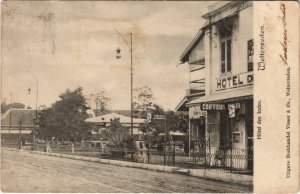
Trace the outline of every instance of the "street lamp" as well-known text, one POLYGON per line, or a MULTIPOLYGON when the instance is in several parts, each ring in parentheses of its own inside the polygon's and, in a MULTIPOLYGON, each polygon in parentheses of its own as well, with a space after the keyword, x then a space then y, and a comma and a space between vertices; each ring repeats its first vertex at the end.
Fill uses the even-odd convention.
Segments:
MULTIPOLYGON (((133 57, 132 43, 133 45, 132 39, 133 33, 129 33, 130 39, 130 47, 127 42, 124 38, 122 34, 117 31, 118 35, 122 38, 124 42, 128 47, 130 50, 130 80, 131 88, 130 86, 131 96, 130 102, 131 106, 131 134, 133 137, 133 59, 132 61, 133 57)), ((122 49, 118 48, 116 50, 116 58, 119 59, 121 58, 121 50, 122 49)), ((132 154, 132 159, 133 157, 133 152, 132 154)))
POLYGON ((121 50, 122 49, 118 48, 116 50, 117 54, 116 52, 116 58, 119 59, 121 58, 121 50))

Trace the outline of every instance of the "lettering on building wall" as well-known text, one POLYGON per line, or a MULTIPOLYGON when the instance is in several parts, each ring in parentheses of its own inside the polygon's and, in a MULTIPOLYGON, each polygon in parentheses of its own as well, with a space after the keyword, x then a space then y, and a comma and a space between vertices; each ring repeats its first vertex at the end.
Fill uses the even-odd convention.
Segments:
POLYGON ((204 110, 225 110, 225 105, 223 104, 216 104, 204 103, 201 105, 201 109, 204 110))
POLYGON ((189 118, 193 119, 197 119, 201 117, 206 117, 207 115, 207 111, 204 111, 200 109, 200 106, 194 106, 195 107, 191 107, 189 110, 189 118))
POLYGON ((232 88, 240 87, 250 85, 252 85, 254 80, 253 72, 251 72, 247 73, 240 74, 234 75, 226 76, 218 78, 217 78, 216 82, 217 88, 216 90, 218 91, 220 90, 224 90, 232 88))

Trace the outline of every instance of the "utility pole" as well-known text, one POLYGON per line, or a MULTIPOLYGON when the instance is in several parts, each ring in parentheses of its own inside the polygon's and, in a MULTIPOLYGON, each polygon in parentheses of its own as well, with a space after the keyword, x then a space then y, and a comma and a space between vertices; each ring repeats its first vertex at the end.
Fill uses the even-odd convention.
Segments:
MULTIPOLYGON (((117 31, 118 35, 121 37, 125 44, 129 47, 130 51, 130 96, 130 103, 131 121, 131 136, 133 137, 133 48, 133 33, 129 33, 130 39, 130 47, 128 44, 126 40, 121 33, 117 31)), ((121 58, 120 54, 121 50, 119 48, 115 51, 117 51, 117 55, 116 58, 119 59, 121 58)), ((133 160, 133 153, 131 153, 131 157, 133 160)), ((134 139, 133 138, 133 143, 134 143, 134 139)))
POLYGON ((38 105, 38 79, 37 81, 37 85, 36 100, 36 104, 35 117, 34 122, 33 137, 33 148, 35 151, 35 137, 37 122, 38 109, 37 105, 38 107, 37 103, 38 105))
POLYGON ((130 33, 130 44, 131 42, 130 46, 131 60, 131 74, 130 72, 131 78, 131 135, 133 135, 133 62, 132 57, 133 59, 132 44, 132 33, 130 33))
MULTIPOLYGON (((35 136, 37 123, 38 109, 38 81, 37 79, 36 86, 36 95, 35 110, 35 118, 33 118, 33 132, 32 136, 33 140, 33 149, 35 149, 35 136)), ((28 94, 31 94, 31 90, 29 87, 28 92, 28 94)))
POLYGON ((21 121, 22 123, 21 119, 19 122, 19 148, 20 150, 22 146, 21 133, 21 121))
POLYGON ((11 119, 12 105, 12 93, 10 93, 11 103, 10 102, 11 105, 10 112, 9 116, 10 114, 9 121, 9 135, 8 139, 10 140, 10 136, 11 124, 11 119))

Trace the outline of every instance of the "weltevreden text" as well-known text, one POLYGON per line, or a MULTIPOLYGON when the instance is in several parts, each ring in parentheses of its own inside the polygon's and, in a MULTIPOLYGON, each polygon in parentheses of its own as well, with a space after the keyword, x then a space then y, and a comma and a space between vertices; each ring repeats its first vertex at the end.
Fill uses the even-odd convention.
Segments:
POLYGON ((265 58, 265 26, 263 25, 262 24, 261 28, 259 36, 260 36, 260 51, 259 55, 260 61, 258 63, 258 71, 263 70, 265 70, 266 67, 265 63, 266 65, 265 58))

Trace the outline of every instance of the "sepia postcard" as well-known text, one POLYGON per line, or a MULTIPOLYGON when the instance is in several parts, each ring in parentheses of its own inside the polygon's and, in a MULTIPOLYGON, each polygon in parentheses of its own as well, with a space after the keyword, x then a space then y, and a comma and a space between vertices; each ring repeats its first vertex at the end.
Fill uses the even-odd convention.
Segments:
POLYGON ((299 137, 299 2, 295 1, 79 1, 63 1, 3 0, 1 4, 1 192, 6 193, 293 193, 299 192, 299 154, 300 150, 299 137))

